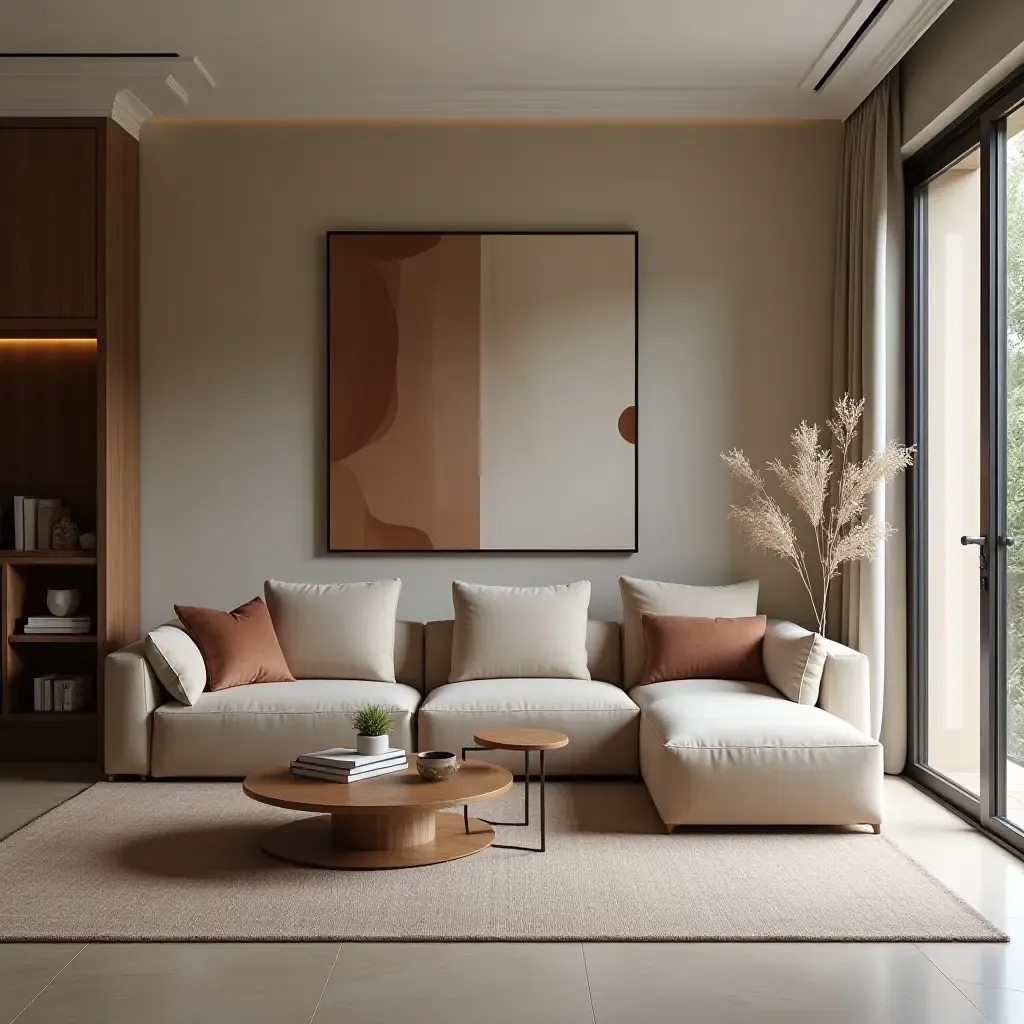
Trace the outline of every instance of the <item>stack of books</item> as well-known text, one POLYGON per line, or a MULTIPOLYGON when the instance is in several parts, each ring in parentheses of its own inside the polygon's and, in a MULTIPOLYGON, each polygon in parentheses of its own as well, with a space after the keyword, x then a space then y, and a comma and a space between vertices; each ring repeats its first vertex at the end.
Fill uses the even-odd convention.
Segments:
POLYGON ((49 674, 34 678, 33 707, 35 711, 71 712, 85 710, 91 706, 93 694, 93 677, 89 675, 72 675, 49 674))
POLYGON ((70 616, 62 617, 58 616, 45 615, 27 617, 24 633, 30 635, 88 634, 92 631, 92 616, 70 616))
POLYGON ((61 500, 56 498, 39 498, 31 496, 18 495, 14 496, 0 496, 0 549, 31 550, 48 550, 52 548, 52 530, 63 509, 61 500))
POLYGON ((300 776, 343 783, 351 783, 405 770, 409 766, 405 750, 392 748, 381 754, 363 755, 350 748, 333 748, 301 755, 291 763, 291 773, 300 776))

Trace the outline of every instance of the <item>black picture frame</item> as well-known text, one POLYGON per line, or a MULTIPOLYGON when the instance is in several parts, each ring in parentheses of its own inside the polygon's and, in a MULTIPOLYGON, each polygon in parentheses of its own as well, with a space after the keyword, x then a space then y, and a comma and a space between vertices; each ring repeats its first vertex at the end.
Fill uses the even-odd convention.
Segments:
POLYGON ((426 557, 442 555, 447 556, 626 556, 639 553, 639 450, 640 440, 639 417, 639 295, 640 276, 639 233, 636 229, 609 228, 577 229, 477 229, 419 228, 410 230, 394 229, 333 229, 326 232, 324 242, 324 266, 326 314, 324 332, 325 366, 326 371, 323 392, 326 409, 326 439, 323 470, 325 483, 324 520, 325 552, 329 555, 390 556, 396 555, 426 557), (469 548, 416 550, 404 549, 368 549, 336 548, 331 545, 331 501, 330 470, 331 403, 330 399, 331 361, 330 343, 331 313, 330 261, 331 239, 337 236, 438 235, 455 236, 625 236, 633 238, 633 374, 634 384, 633 403, 636 414, 633 466, 633 504, 634 534, 632 546, 627 548, 469 548))

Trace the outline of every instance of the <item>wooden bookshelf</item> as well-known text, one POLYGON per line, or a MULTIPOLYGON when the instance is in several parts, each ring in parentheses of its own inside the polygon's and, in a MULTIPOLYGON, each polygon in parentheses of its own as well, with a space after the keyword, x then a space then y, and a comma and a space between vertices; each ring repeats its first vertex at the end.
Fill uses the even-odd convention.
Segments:
POLYGON ((8 642, 16 644, 95 644, 98 639, 96 635, 80 634, 14 634, 8 637, 8 642))
POLYGON ((81 530, 97 534, 95 551, 0 550, 0 760, 102 760, 103 663, 107 654, 138 636, 138 143, 111 120, 99 118, 0 118, 0 437, 0 497, 21 494, 60 498, 71 510, 81 530), (49 673, 92 674, 97 682, 93 708, 77 712, 34 712, 32 678, 49 673), (46 613, 45 593, 48 588, 78 588, 84 595, 79 613, 94 616, 94 634, 24 635, 24 619, 46 613))

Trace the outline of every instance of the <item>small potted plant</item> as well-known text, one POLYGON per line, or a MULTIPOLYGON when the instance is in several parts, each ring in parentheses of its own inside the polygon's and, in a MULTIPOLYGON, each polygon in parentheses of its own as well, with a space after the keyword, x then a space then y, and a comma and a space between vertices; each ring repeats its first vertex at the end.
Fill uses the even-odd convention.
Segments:
POLYGON ((390 710, 381 705, 366 705, 355 714, 354 723, 357 733, 356 747, 359 754, 366 755, 384 754, 389 748, 389 734, 392 723, 392 716, 390 710))

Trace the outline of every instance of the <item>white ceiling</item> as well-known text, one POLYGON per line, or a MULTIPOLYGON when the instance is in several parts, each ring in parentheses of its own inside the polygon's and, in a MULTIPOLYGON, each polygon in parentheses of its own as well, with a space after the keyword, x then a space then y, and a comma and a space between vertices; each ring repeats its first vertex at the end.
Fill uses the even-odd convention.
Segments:
POLYGON ((878 0, 119 0, 1 0, 0 47, 4 52, 82 53, 175 52, 180 57, 161 59, 0 58, 0 114, 110 114, 132 129, 151 117, 224 118, 360 117, 764 118, 845 117, 893 66, 951 0, 893 0, 822 91, 813 88, 878 0))

